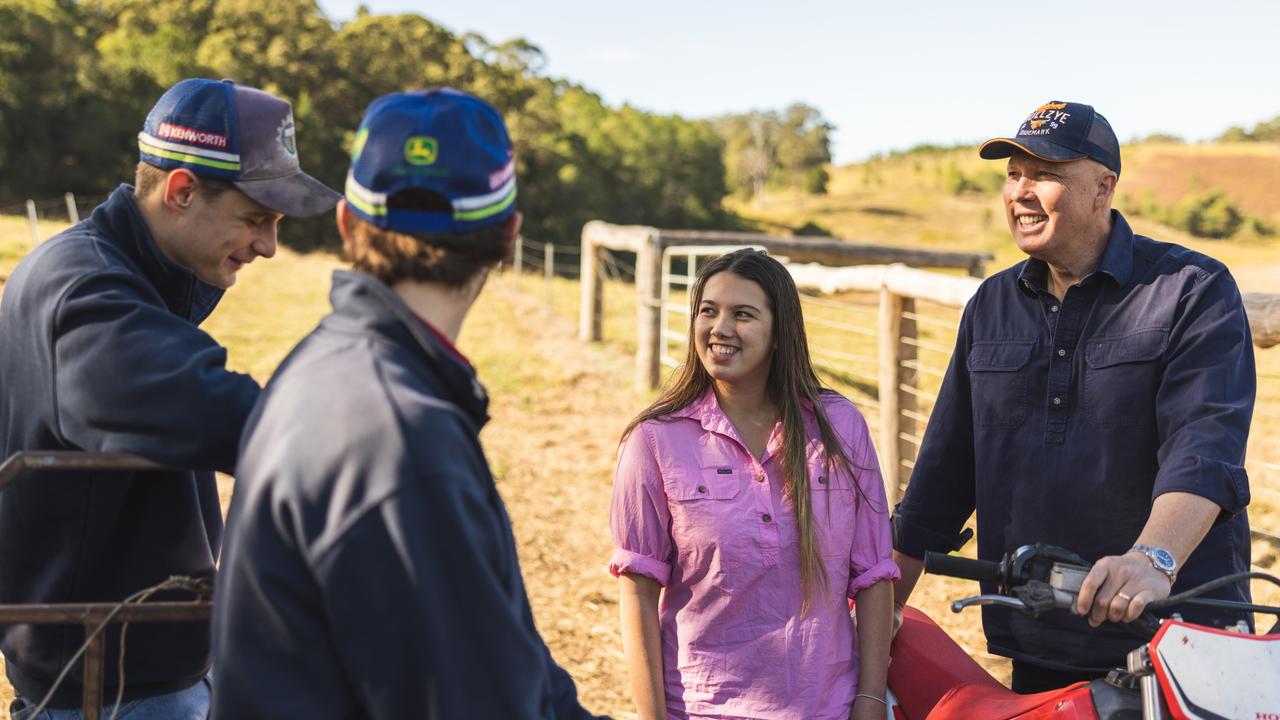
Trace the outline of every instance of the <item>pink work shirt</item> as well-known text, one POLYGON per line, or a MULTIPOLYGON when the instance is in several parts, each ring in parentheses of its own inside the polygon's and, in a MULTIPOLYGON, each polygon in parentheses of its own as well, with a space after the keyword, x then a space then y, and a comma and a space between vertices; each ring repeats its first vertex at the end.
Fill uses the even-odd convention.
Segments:
POLYGON ((667 710, 671 718, 847 719, 855 695, 859 668, 855 634, 846 599, 878 581, 900 576, 891 558, 891 538, 883 484, 865 420, 849 401, 834 393, 823 393, 825 411, 855 470, 853 479, 841 469, 829 475, 812 412, 806 416, 808 471, 813 501, 815 533, 829 582, 803 616, 798 535, 792 503, 784 497, 780 423, 775 427, 762 459, 753 457, 710 391, 702 399, 662 420, 642 422, 623 443, 614 482, 610 519, 615 545, 609 571, 647 576, 664 586, 659 606, 667 710))

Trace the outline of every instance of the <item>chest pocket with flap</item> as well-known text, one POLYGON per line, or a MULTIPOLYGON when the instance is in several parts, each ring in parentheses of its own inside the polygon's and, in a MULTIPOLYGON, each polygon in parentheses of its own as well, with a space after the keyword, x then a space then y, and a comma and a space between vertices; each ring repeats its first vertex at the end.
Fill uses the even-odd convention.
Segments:
POLYGON ((1168 344, 1168 330, 1156 328, 1135 331, 1121 336, 1093 338, 1087 342, 1084 385, 1085 403, 1090 421, 1098 425, 1146 425, 1154 422, 1154 401, 1161 370, 1161 358, 1168 344))
POLYGON ((974 420, 976 425, 983 428, 1016 428, 1026 420, 1029 405, 1028 364, 1035 346, 1036 340, 975 341, 970 348, 966 363, 969 371, 974 420))

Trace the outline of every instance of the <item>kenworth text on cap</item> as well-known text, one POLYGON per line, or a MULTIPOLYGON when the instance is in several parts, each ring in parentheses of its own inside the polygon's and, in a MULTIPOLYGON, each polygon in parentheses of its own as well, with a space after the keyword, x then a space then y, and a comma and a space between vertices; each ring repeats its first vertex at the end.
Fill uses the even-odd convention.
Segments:
POLYGON ((513 147, 500 114, 486 102, 448 87, 425 90, 387 95, 372 102, 364 117, 353 143, 352 164, 345 186, 345 199, 358 217, 376 227, 409 233, 458 234, 502 223, 515 212, 516 186, 513 147), (433 191, 449 201, 452 211, 431 212, 390 207, 387 199, 409 188, 433 191))
POLYGON ((1037 107, 1023 122, 1013 138, 996 138, 986 141, 978 151, 983 159, 997 159, 1009 157, 1014 151, 1020 149, 1040 159, 1053 162, 1065 162, 1088 158, 1093 159, 1119 175, 1121 168, 1120 148, 1117 138, 1108 121, 1090 105, 1054 100, 1037 107))
POLYGON ((164 170, 187 168, 199 176, 228 180, 249 197, 267 207, 288 216, 305 217, 333 209, 340 195, 300 170, 295 138, 294 122, 290 103, 262 91, 225 80, 188 79, 178 82, 163 95, 146 118, 143 131, 138 135, 141 160, 164 170))

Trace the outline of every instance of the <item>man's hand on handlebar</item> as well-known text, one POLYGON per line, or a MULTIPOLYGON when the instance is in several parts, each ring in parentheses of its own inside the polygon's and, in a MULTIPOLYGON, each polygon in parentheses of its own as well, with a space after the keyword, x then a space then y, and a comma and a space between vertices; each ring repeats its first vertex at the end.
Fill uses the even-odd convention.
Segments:
POLYGON ((1129 553, 1124 555, 1104 557, 1096 562, 1082 584, 1076 603, 1076 613, 1087 617, 1091 626, 1098 627, 1103 621, 1120 622, 1131 622, 1137 619, 1151 602, 1169 597, 1171 588, 1170 581, 1165 574, 1155 569, 1147 557, 1139 553, 1129 553))

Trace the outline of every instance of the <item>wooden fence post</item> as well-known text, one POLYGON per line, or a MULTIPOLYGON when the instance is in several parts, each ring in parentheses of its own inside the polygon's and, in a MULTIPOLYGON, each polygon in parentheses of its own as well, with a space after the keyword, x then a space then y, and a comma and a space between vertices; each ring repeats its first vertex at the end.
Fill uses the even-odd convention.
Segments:
POLYGON ((1253 338, 1254 344, 1260 348, 1267 348, 1280 344, 1280 294, 1244 293, 1243 299, 1253 338))
POLYGON ((523 254, 524 240, 523 236, 518 236, 516 240, 513 256, 513 267, 515 275, 514 281, 515 289, 519 289, 521 275, 523 268, 523 254))
POLYGON ((582 236, 580 256, 580 274, 581 278, 579 324, 579 339, 586 342, 600 342, 603 338, 602 328, 603 288, 599 270, 603 250, 591 243, 584 225, 582 236))
POLYGON ((35 202, 29 198, 25 204, 31 228, 32 240, 33 247, 40 243, 40 238, 38 224, 38 217, 35 202))
POLYGON ((661 289, 660 285, 662 256, 662 248, 659 235, 655 231, 648 234, 637 249, 636 268, 637 310, 637 340, 635 386, 644 391, 657 387, 660 378, 661 336, 661 289))
POLYGON ((66 192, 64 197, 68 214, 69 220, 72 225, 77 224, 79 220, 78 210, 75 199, 74 194, 70 192, 66 192))
POLYGON ((896 503, 900 495, 899 472, 901 461, 899 438, 901 430, 900 395, 898 388, 900 355, 901 344, 899 340, 902 318, 902 298, 885 287, 881 287, 880 293, 878 327, 879 363, 879 381, 878 396, 880 419, 880 448, 882 471, 886 494, 890 504, 896 503))
POLYGON ((918 337, 918 327, 914 316, 916 311, 916 299, 911 297, 897 296, 900 302, 897 341, 898 361, 896 365, 897 380, 894 386, 898 399, 898 432, 899 464, 895 474, 895 483, 900 492, 908 483, 919 448, 917 442, 904 437, 919 437, 919 425, 914 416, 918 414, 919 403, 916 395, 910 391, 919 386, 918 349, 915 343, 918 337))
POLYGON ((547 242, 544 246, 544 279, 547 305, 549 309, 553 309, 554 305, 553 298, 553 292, 554 258, 555 257, 554 246, 551 242, 547 242))

